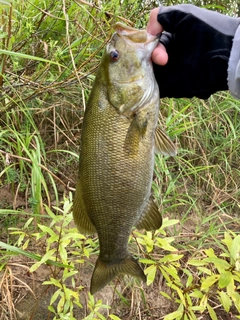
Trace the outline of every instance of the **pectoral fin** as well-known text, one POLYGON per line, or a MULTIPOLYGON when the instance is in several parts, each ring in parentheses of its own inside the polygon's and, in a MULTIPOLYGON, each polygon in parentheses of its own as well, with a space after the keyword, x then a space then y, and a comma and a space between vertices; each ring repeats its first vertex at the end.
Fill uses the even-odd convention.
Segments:
POLYGON ((138 154, 140 140, 141 138, 141 133, 136 121, 136 119, 134 118, 131 123, 128 130, 124 144, 124 149, 127 154, 133 156, 138 154))
POLYGON ((177 150, 175 146, 171 140, 166 134, 160 127, 157 127, 155 133, 155 151, 156 153, 160 153, 164 155, 172 156, 176 156, 177 152, 177 150))
POLYGON ((144 229, 147 231, 156 230, 160 228, 162 224, 162 218, 160 213, 156 204, 154 203, 152 198, 150 198, 148 203, 145 209, 136 226, 137 229, 144 229))
POLYGON ((79 231, 80 232, 84 234, 92 234, 96 232, 96 228, 95 227, 92 223, 86 211, 83 200, 82 201, 81 190, 81 186, 79 180, 76 187, 75 198, 74 196, 73 207, 73 216, 75 224, 76 224, 79 231))
POLYGON ((129 127, 125 141, 124 147, 128 154, 135 155, 139 154, 138 153, 139 145, 141 139, 145 136, 147 128, 148 122, 148 114, 146 113, 138 113, 133 116, 133 119, 129 127))

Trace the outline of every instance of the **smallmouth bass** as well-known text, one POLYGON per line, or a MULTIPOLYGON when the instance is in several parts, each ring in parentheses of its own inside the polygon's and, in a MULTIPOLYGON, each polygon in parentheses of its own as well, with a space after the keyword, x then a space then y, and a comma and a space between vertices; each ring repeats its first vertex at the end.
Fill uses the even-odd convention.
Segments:
POLYGON ((73 206, 73 214, 74 220, 80 232, 87 234, 98 233, 100 247, 100 251, 91 280, 90 292, 93 294, 100 290, 119 274, 123 273, 137 277, 144 281, 146 277, 137 260, 132 257, 128 251, 128 241, 133 225, 139 229, 154 230, 159 229, 162 223, 161 215, 151 197, 151 187, 154 164, 154 152, 155 148, 165 154, 176 155, 176 150, 170 139, 157 126, 159 107, 159 89, 154 76, 151 61, 151 54, 158 42, 157 37, 150 35, 144 30, 139 30, 117 23, 115 27, 115 32, 105 49, 85 111, 82 130, 79 169, 79 174, 73 206))

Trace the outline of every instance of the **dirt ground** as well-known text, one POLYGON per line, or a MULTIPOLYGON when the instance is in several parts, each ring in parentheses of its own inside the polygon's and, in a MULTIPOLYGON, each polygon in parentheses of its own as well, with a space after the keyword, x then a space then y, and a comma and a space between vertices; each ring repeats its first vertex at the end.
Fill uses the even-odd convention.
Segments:
MULTIPOLYGON (((16 319, 21 320, 49 320, 54 318, 53 313, 48 311, 48 306, 53 293, 57 290, 53 286, 43 285, 43 282, 48 280, 52 277, 52 273, 49 267, 42 266, 33 273, 28 272, 30 266, 32 265, 32 261, 20 256, 10 259, 8 266, 11 271, 12 276, 11 295, 16 319)), ((100 292, 94 296, 96 301, 101 299, 104 304, 112 305, 111 312, 118 316, 123 320, 132 319, 160 319, 161 317, 174 310, 173 305, 159 294, 159 291, 166 290, 161 278, 155 281, 153 286, 144 286, 144 294, 147 299, 144 305, 141 295, 141 290, 137 286, 131 291, 127 285, 127 281, 133 280, 125 276, 125 279, 115 280, 115 286, 128 301, 132 301, 130 305, 125 305, 118 295, 114 294, 115 288, 113 284, 107 286, 100 292), (125 284, 127 289, 123 289, 125 284)), ((87 307, 88 295, 88 289, 93 269, 90 265, 84 265, 75 279, 77 285, 81 285, 85 287, 81 292, 80 300, 84 308, 75 308, 74 315, 76 319, 83 319, 90 313, 87 307)), ((107 310, 102 308, 99 312, 107 318, 107 310)), ((7 314, 3 315, 3 309, 0 319, 8 319, 7 314)), ((3 281, 3 272, 1 272, 0 277, 3 281)), ((69 279, 69 286, 71 286, 71 282, 69 279)), ((97 257, 93 257, 93 260, 97 257)))
MULTIPOLYGON (((19 256, 9 261, 9 266, 14 277, 12 284, 12 302, 14 306, 15 319, 22 320, 51 320, 55 317, 52 312, 48 311, 48 306, 53 293, 57 290, 53 286, 43 285, 43 282, 48 280, 52 276, 52 272, 48 267, 42 266, 34 273, 29 273, 28 268, 33 262, 19 256)), ((176 310, 176 306, 170 301, 164 298, 159 292, 163 291, 169 294, 169 289, 165 284, 161 276, 157 276, 152 286, 142 286, 146 301, 143 301, 141 291, 137 286, 130 291, 126 281, 133 281, 127 278, 115 281, 116 288, 130 302, 130 306, 125 304, 115 293, 115 288, 113 284, 107 286, 93 297, 97 300, 101 299, 103 304, 107 304, 111 306, 111 312, 119 317, 123 320, 145 320, 162 319, 167 314, 176 310), (127 289, 123 289, 125 284, 127 289)), ((88 296, 88 289, 93 268, 89 266, 85 265, 75 278, 76 284, 86 287, 81 291, 80 300, 83 306, 82 308, 76 307, 74 310, 74 317, 79 320, 83 319, 90 313, 87 306, 88 296)), ((219 309, 217 312, 218 320, 238 320, 233 314, 227 313, 219 309)), ((208 320, 212 319, 208 315, 199 314, 196 319, 208 320)), ((0 320, 12 319, 3 312, 0 315, 0 320)), ((107 318, 108 311, 105 309, 100 309, 99 312, 107 318)), ((53 305, 56 307, 56 303, 53 305)))

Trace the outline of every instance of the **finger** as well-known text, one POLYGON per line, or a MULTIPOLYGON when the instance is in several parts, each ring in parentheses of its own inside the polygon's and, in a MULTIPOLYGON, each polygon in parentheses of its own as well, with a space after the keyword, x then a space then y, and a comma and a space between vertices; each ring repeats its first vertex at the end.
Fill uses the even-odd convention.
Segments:
POLYGON ((147 27, 147 32, 153 35, 157 35, 163 32, 163 28, 159 23, 157 19, 158 14, 159 12, 159 8, 156 8, 151 11, 149 21, 147 27))
POLYGON ((163 44, 159 43, 157 47, 154 50, 152 54, 152 58, 153 62, 159 65, 165 65, 167 63, 168 59, 168 55, 165 48, 163 44))

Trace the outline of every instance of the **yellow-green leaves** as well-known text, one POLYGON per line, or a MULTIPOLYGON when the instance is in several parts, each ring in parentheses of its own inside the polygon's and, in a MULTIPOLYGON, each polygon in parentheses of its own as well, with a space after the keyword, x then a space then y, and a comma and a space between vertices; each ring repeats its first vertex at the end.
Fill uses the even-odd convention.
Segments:
POLYGON ((225 232, 225 236, 223 240, 222 241, 227 247, 229 251, 229 257, 231 258, 231 262, 233 265, 234 263, 237 268, 237 271, 240 271, 240 267, 239 269, 240 263, 240 235, 236 236, 232 239, 231 235, 229 233, 225 232))
POLYGON ((145 273, 147 276, 147 285, 148 285, 152 284, 155 278, 156 273, 157 269, 156 265, 153 265, 149 266, 149 267, 145 269, 145 273))
POLYGON ((213 284, 215 284, 218 280, 219 279, 219 275, 213 275, 209 277, 208 277, 202 281, 201 288, 201 290, 206 290, 213 286, 213 284))
POLYGON ((231 306, 234 304, 237 309, 240 310, 240 296, 236 289, 239 287, 240 277, 240 273, 238 272, 239 266, 240 240, 240 236, 235 234, 232 232, 225 232, 222 242, 225 246, 223 253, 218 254, 211 248, 204 251, 205 257, 199 260, 195 259, 188 261, 188 264, 196 267, 198 271, 202 273, 200 291, 205 294, 201 298, 200 304, 207 309, 212 320, 218 319, 214 310, 207 300, 212 296, 215 296, 222 305, 226 312, 229 312, 231 306))
POLYGON ((229 271, 225 271, 221 273, 219 278, 218 281, 218 285, 220 289, 227 287, 231 281, 232 281, 233 277, 232 273, 229 271))

